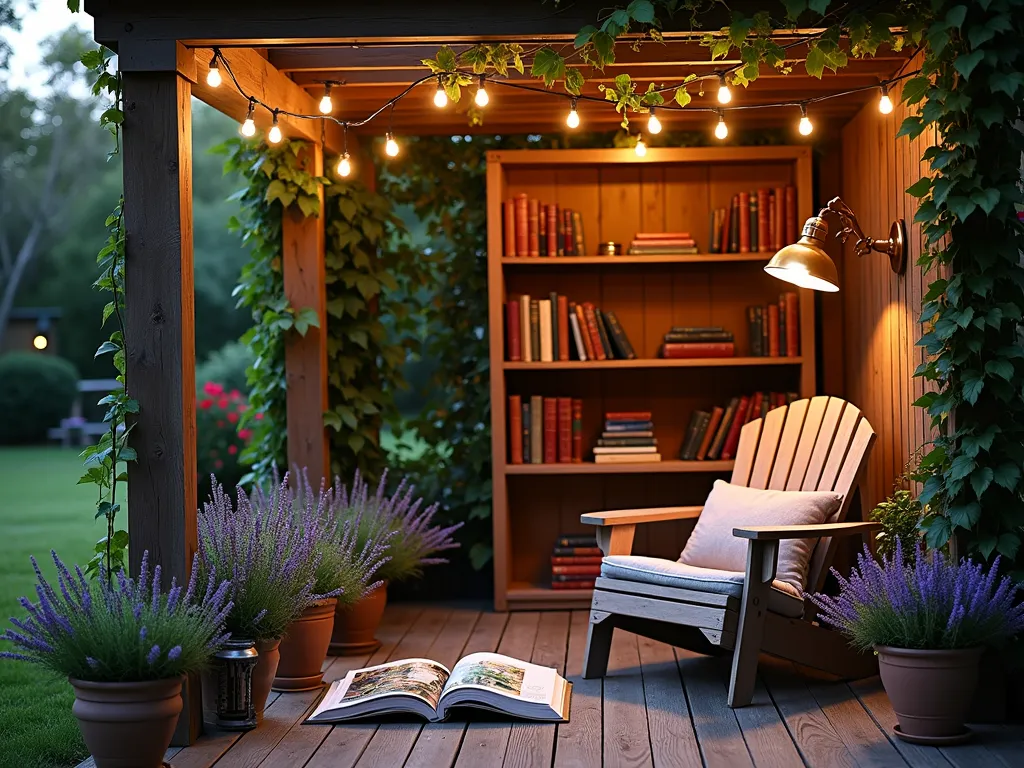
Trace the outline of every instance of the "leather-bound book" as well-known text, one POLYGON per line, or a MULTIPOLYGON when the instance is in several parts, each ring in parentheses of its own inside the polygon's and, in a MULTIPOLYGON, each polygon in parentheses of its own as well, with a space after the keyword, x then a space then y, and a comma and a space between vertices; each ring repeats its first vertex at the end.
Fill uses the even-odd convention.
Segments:
POLYGON ((751 249, 750 214, 750 197, 749 192, 740 192, 739 197, 739 253, 749 253, 751 249))
POLYGON ((504 257, 509 258, 517 256, 516 245, 515 206, 515 200, 510 198, 504 201, 503 205, 504 215, 503 219, 504 229, 504 257))
POLYGON ((528 228, 529 214, 528 210, 529 206, 527 195, 525 193, 518 195, 515 199, 515 221, 516 243, 516 255, 519 257, 527 257, 529 254, 529 235, 528 228))
POLYGON ((545 397, 543 401, 543 463, 548 464, 558 463, 558 407, 557 398, 545 397))
POLYGON ((520 317, 521 305, 518 297, 511 297, 506 304, 507 359, 510 361, 522 361, 521 335, 521 328, 520 317))
POLYGON ((535 199, 528 199, 528 244, 530 257, 539 257, 540 253, 539 248, 539 201, 535 199))
POLYGON ((572 419, 572 398, 559 397, 557 401, 558 437, 558 463, 572 463, 572 444, 573 440, 572 419))
POLYGON ((567 361, 570 359, 570 332, 568 310, 568 300, 566 296, 558 294, 557 299, 558 346, 558 360, 567 361))
POLYGON ((508 397, 509 403, 508 408, 510 449, 509 464, 523 464, 523 437, 522 404, 521 395, 512 395, 508 397))

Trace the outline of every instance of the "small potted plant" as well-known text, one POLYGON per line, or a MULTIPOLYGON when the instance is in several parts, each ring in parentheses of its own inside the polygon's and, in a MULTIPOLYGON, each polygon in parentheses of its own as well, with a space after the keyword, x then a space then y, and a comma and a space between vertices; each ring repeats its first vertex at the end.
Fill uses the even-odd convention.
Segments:
POLYGON ((388 535, 387 559, 376 574, 381 582, 354 605, 338 605, 330 651, 337 656, 370 652, 380 646, 374 637, 386 606, 388 583, 421 576, 424 566, 448 562, 445 558, 436 557, 437 553, 460 546, 450 537, 463 523, 445 527, 433 524, 433 519, 439 507, 437 503, 424 507, 423 499, 415 497, 415 488, 403 479, 393 494, 387 495, 387 471, 382 477, 374 495, 370 497, 368 485, 357 471, 350 492, 342 485, 338 495, 341 519, 358 520, 359 547, 388 535))
POLYGON ((292 691, 317 689, 322 683, 322 668, 331 639, 337 605, 350 606, 361 600, 368 591, 379 586, 381 581, 371 581, 378 570, 386 561, 387 541, 393 535, 385 532, 367 539, 359 539, 360 517, 348 518, 341 515, 341 497, 334 489, 326 489, 322 480, 317 496, 313 493, 306 470, 292 472, 290 503, 295 525, 310 532, 315 539, 315 552, 320 557, 315 573, 314 593, 334 596, 314 603, 306 608, 298 619, 290 625, 280 647, 280 663, 272 685, 275 690, 292 691))
POLYGON ((182 709, 181 690, 184 675, 201 670, 226 637, 223 626, 232 608, 229 582, 208 578, 202 591, 195 560, 187 587, 180 586, 172 579, 169 591, 161 592, 161 569, 158 564, 150 575, 147 552, 143 556, 138 580, 131 580, 122 570, 112 579, 104 569, 97 580, 88 581, 77 566, 73 575, 52 551, 57 573, 57 589, 45 580, 34 558, 32 562, 38 580, 35 603, 23 597, 19 602, 29 615, 23 620, 11 619, 17 630, 7 630, 2 637, 16 645, 16 652, 2 652, 0 656, 37 663, 67 677, 75 692, 73 711, 97 768, 132 765, 147 768, 160 767, 182 709))
POLYGON ((1024 630, 1024 604, 1015 604, 1016 588, 1008 578, 998 579, 999 558, 986 573, 981 565, 967 560, 952 562, 939 551, 925 552, 917 548, 912 565, 905 565, 901 541, 897 540, 894 552, 879 563, 865 550, 848 580, 833 571, 840 583, 839 596, 810 595, 823 620, 845 633, 854 647, 864 650, 873 649, 878 655, 881 680, 899 721, 894 733, 909 742, 936 745, 957 744, 970 738, 972 732, 963 724, 978 680, 978 663, 986 646, 995 645, 1024 630))
MULTIPOLYGON (((322 559, 316 548, 319 535, 316 525, 298 526, 293 524, 287 475, 284 482, 268 495, 257 489, 249 496, 240 488, 236 490, 236 502, 215 482, 211 500, 205 504, 198 520, 200 573, 220 579, 230 577, 233 606, 226 623, 235 645, 244 640, 252 643, 259 655, 251 677, 251 701, 255 723, 260 723, 279 661, 279 646, 288 628, 310 606, 338 593, 316 593, 316 573, 322 559)), ((240 729, 250 724, 246 721, 234 726, 240 729)))

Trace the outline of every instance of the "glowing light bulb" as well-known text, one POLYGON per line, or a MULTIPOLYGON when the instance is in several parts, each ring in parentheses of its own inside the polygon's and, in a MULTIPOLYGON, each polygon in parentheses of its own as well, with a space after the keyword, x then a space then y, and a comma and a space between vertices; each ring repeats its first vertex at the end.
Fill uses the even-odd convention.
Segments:
POLYGON ((724 104, 728 104, 731 100, 731 91, 727 83, 726 77, 723 73, 720 77, 720 84, 717 96, 719 103, 724 104))
POLYGON ((566 118, 566 123, 569 128, 576 129, 580 124, 580 118, 576 106, 576 100, 572 99, 570 110, 566 118))
POLYGON ((485 84, 485 76, 481 75, 479 80, 479 84, 475 96, 475 102, 478 107, 485 107, 489 102, 489 96, 485 84))
POLYGON ((324 93, 319 103, 319 110, 323 115, 331 114, 334 107, 332 99, 330 94, 331 90, 331 84, 326 82, 324 93))
POLYGON ((251 100, 250 102, 246 117, 240 128, 241 135, 248 137, 254 136, 256 132, 256 126, 253 118, 254 104, 251 100))
POLYGON ((337 172, 340 177, 348 177, 351 172, 351 165, 348 153, 346 151, 342 156, 337 167, 337 172))
POLYGON ((48 340, 46 336, 41 334, 38 334, 33 338, 32 343, 34 348, 41 351, 47 348, 48 344, 48 340))
POLYGON ((444 89, 441 77, 439 77, 436 91, 434 97, 434 103, 436 107, 443 108, 447 106, 448 102, 448 97, 444 89))
POLYGON ((395 157, 399 154, 399 146, 391 132, 386 133, 386 142, 385 151, 388 156, 395 157))
POLYGON ((798 128, 800 135, 807 136, 811 134, 813 130, 813 126, 807 114, 806 107, 802 105, 801 108, 801 116, 798 128))
POLYGON ((206 81, 209 86, 215 88, 220 86, 222 82, 221 74, 216 62, 213 62, 207 76, 206 81))
POLYGON ((647 129, 650 134, 657 134, 661 132, 662 126, 659 119, 656 116, 653 106, 650 110, 650 115, 647 126, 647 129))
POLYGON ((637 142, 635 146, 635 152, 638 157, 644 157, 647 152, 647 147, 645 143, 642 135, 638 137, 637 142))
POLYGON ((879 112, 883 114, 889 114, 893 112, 893 104, 888 94, 888 87, 883 85, 881 88, 881 94, 878 105, 879 112))
POLYGON ((729 131, 723 114, 720 114, 718 123, 715 128, 714 133, 715 137, 722 141, 727 138, 729 131))
POLYGON ((270 143, 274 144, 281 143, 283 136, 282 132, 277 122, 277 116, 275 114, 272 126, 267 135, 267 138, 270 143))

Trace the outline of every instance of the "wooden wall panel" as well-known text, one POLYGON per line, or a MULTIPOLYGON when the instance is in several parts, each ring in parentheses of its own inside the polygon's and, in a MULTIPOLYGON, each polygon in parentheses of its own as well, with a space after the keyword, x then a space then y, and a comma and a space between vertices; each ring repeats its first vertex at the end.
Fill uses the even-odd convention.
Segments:
POLYGON ((890 270, 887 258, 877 252, 861 258, 853 254, 852 243, 843 248, 841 270, 845 343, 845 394, 849 400, 861 408, 879 436, 871 457, 865 493, 868 510, 888 494, 910 458, 932 436, 925 413, 910 404, 924 392, 924 380, 913 378, 913 372, 923 359, 923 350, 914 345, 922 333, 919 319, 922 297, 933 277, 922 273, 916 263, 922 249, 920 226, 913 223, 918 201, 904 191, 929 170, 920 159, 925 149, 936 140, 933 130, 912 141, 894 136, 908 112, 896 93, 892 94, 896 108, 891 115, 881 115, 872 101, 842 130, 842 197, 857 214, 864 231, 870 236, 885 237, 892 220, 903 217, 908 225, 909 247, 907 272, 899 277, 890 270))

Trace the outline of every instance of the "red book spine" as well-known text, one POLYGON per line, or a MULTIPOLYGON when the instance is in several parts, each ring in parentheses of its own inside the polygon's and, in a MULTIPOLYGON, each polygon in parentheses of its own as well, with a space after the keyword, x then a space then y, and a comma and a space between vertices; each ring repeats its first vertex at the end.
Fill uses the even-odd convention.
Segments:
POLYGON ((683 343, 666 343, 662 345, 662 357, 672 359, 733 357, 735 353, 735 347, 733 342, 707 343, 687 342, 683 343))
POLYGON ((543 463, 550 464, 557 463, 558 424, 557 403, 557 398, 543 398, 543 463))
POLYGON ((777 304, 773 303, 767 306, 769 337, 769 349, 768 354, 772 357, 777 357, 780 355, 779 342, 779 309, 777 304))
POLYGON ((757 190, 758 205, 757 209, 758 221, 758 242, 759 250, 764 252, 771 251, 771 243, 769 222, 770 206, 769 189, 762 188, 757 190))
POLYGON ((750 398, 747 396, 742 396, 739 405, 738 403, 736 415, 732 422, 729 433, 721 453, 721 459, 726 460, 733 458, 738 443, 740 431, 746 420, 747 413, 750 406, 750 398))
POLYGON ((760 392, 756 392, 752 398, 751 406, 748 410, 747 416, 745 422, 748 422, 760 417, 761 409, 764 396, 764 393, 760 392))
POLYGON ((539 257, 540 253, 539 248, 539 201, 535 199, 528 199, 528 244, 530 257, 539 257))
POLYGON ((506 305, 506 323, 508 360, 513 361, 519 361, 522 359, 521 336, 521 319, 520 317, 521 305, 519 298, 510 298, 506 305))
POLYGON ((516 256, 515 202, 513 198, 504 201, 504 257, 509 258, 516 256))
POLYGON ((548 256, 547 245, 547 205, 539 204, 538 211, 538 230, 539 252, 539 256, 548 256))
POLYGON ((785 297, 786 315, 787 353, 791 356, 800 356, 799 306, 798 294, 794 292, 786 292, 785 297))
POLYGON ((714 407, 703 439, 695 456, 696 460, 704 460, 706 457, 714 436, 716 434, 724 414, 724 409, 721 407, 714 407))
POLYGON ((722 229, 722 246, 720 252, 725 253, 731 252, 730 248, 731 246, 730 238, 732 213, 732 204, 730 200, 729 205, 724 208, 724 217, 722 229))
POLYGON ((582 431, 582 400, 578 399, 573 399, 572 404, 572 459, 573 463, 581 463, 583 454, 582 431))
POLYGON ((779 392, 771 393, 772 404, 772 408, 776 408, 781 406, 786 405, 786 397, 785 393, 779 392))
POLYGON ((635 240, 682 240, 691 239, 690 232, 637 232, 634 236, 635 240))
POLYGON ((595 585, 595 579, 591 579, 581 578, 580 580, 566 581, 556 581, 551 584, 552 589, 561 590, 592 589, 595 585))
POLYGON ((606 412, 605 419, 611 421, 619 420, 620 421, 650 421, 652 418, 652 412, 648 411, 638 412, 606 412))
POLYGON ((514 464, 523 464, 523 452, 522 407, 521 396, 512 394, 509 398, 509 420, 510 454, 509 463, 514 464))
POLYGON ((603 360, 607 359, 600 337, 600 333, 598 329, 596 317, 594 313, 594 304, 587 302, 583 304, 583 308, 587 331, 597 360, 603 360))
POLYGON ((558 416, 558 463, 572 463, 572 398, 561 398, 557 399, 558 416))
POLYGON ((602 561, 602 557, 586 556, 552 556, 551 561, 552 565, 600 565, 602 561))
POLYGON ((775 190, 775 198, 776 202, 775 211, 775 234, 774 238, 775 250, 779 250, 783 246, 785 237, 785 191, 784 187, 777 187, 775 190))
POLYGON ((794 243, 798 239, 797 230, 796 197, 796 190, 794 186, 790 185, 785 188, 785 240, 786 244, 794 243))
POLYGON ((746 253, 750 252, 751 237, 750 228, 750 196, 749 192, 741 192, 739 195, 739 249, 741 253, 746 253))
POLYGON ((552 565, 552 574, 565 575, 596 576, 600 575, 600 564, 594 565, 552 565))
POLYGON ((558 205, 551 204, 546 207, 546 218, 547 256, 552 257, 559 255, 558 250, 558 205))
POLYGON ((525 257, 529 255, 529 241, 528 222, 529 218, 528 209, 528 196, 524 193, 517 196, 515 200, 515 223, 516 245, 516 256, 521 257, 525 257))
POLYGON ((588 360, 592 360, 596 359, 586 322, 583 308, 580 304, 574 303, 569 309, 576 315, 580 331, 581 337, 588 360))
POLYGON ((558 340, 559 360, 567 362, 570 358, 570 339, 571 333, 569 325, 568 304, 568 300, 566 296, 558 294, 557 301, 558 340))
POLYGON ((563 232, 563 243, 562 250, 565 256, 574 255, 574 249, 575 245, 573 236, 572 217, 572 213, 571 209, 563 209, 562 213, 563 217, 562 234, 563 232))

